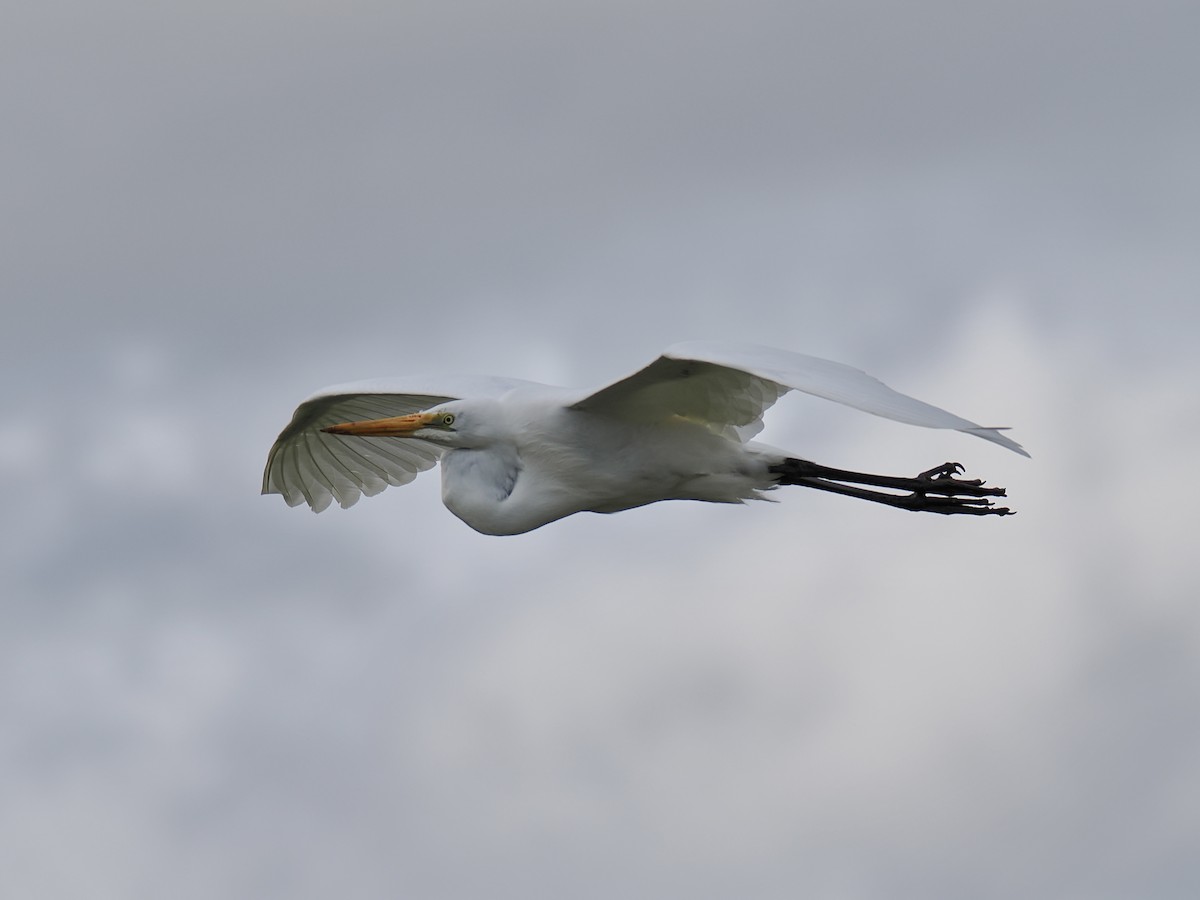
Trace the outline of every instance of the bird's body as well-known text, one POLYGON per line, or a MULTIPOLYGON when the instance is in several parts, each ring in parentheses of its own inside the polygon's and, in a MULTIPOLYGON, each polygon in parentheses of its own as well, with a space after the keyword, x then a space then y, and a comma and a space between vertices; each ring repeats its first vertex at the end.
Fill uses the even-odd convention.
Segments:
POLYGON ((304 401, 272 449, 264 476, 263 493, 281 493, 291 506, 305 501, 318 512, 336 498, 344 507, 391 484, 402 484, 441 461, 443 500, 448 509, 478 532, 501 535, 522 533, 580 511, 611 513, 668 499, 739 503, 783 484, 801 484, 907 508, 942 512, 1001 513, 985 497, 1003 495, 1003 490, 956 479, 946 466, 916 479, 893 479, 825 469, 747 439, 761 429, 761 414, 789 389, 799 389, 907 423, 964 430, 1024 454, 1019 446, 999 433, 895 392, 860 371, 836 363, 782 351, 726 344, 676 345, 643 370, 597 391, 584 392, 507 379, 477 378, 438 381, 420 378, 367 382, 326 389, 304 401), (844 483, 876 485, 913 492, 907 496, 850 488, 844 483))
POLYGON ((534 398, 518 394, 505 402, 493 401, 492 408, 509 427, 490 436, 497 439, 476 447, 451 450, 441 457, 444 505, 478 531, 490 534, 518 534, 579 511, 611 513, 671 498, 738 503, 773 485, 766 460, 751 446, 714 433, 702 425, 682 419, 658 424, 633 422, 557 405, 547 408, 527 402, 534 398))

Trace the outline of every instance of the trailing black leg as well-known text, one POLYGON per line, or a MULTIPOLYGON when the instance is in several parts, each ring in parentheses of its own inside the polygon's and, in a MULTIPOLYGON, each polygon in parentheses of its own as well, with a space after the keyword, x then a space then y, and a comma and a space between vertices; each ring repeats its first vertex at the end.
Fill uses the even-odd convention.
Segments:
POLYGON ((779 485, 798 485, 840 494, 913 511, 926 511, 944 514, 993 515, 1010 515, 1013 511, 1006 507, 995 507, 989 498, 1007 496, 1004 487, 986 487, 982 480, 957 478, 964 470, 960 464, 949 462, 912 477, 883 476, 831 468, 800 459, 789 458, 770 468, 771 473, 779 475, 779 485), (907 493, 870 490, 853 485, 869 485, 907 493))

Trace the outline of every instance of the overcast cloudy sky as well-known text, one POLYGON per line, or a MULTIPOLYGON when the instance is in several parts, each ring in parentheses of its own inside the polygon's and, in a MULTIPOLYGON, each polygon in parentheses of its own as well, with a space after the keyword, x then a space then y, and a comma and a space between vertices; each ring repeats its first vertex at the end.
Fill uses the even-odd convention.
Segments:
POLYGON ((1193 898, 1200 892, 1200 598, 1194 469, 1200 454, 1200 61, 1195 3, 1011 2, 277 2, 63 3, 14 7, 0 32, 2 350, 0 684, 0 895, 45 898, 898 898, 1193 898), (324 384, 406 372, 466 370, 588 386, 628 373, 678 339, 749 340, 839 359, 986 425, 1011 425, 1032 461, 969 437, 907 428, 807 398, 784 398, 762 438, 822 463, 907 474, 953 458, 1008 489, 1018 517, 992 520, 922 517, 801 490, 745 509, 669 503, 612 517, 578 516, 517 539, 482 538, 441 508, 436 476, 320 517, 257 494, 266 450, 298 400, 324 384))

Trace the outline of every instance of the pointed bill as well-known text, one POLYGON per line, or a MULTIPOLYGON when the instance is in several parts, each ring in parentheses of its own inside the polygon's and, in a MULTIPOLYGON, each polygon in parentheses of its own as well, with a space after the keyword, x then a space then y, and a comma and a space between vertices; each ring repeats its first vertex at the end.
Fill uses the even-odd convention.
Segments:
POLYGON ((393 417, 336 424, 324 427, 321 431, 332 434, 381 437, 387 436, 396 437, 411 437, 417 431, 430 425, 436 418, 435 414, 426 412, 393 417))

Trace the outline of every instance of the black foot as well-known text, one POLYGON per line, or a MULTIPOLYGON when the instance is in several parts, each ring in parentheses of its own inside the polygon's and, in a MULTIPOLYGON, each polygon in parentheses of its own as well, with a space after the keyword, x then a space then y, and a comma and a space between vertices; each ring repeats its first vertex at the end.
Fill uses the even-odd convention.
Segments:
POLYGON ((941 465, 921 473, 917 477, 921 479, 927 479, 931 480, 948 477, 952 477, 959 474, 963 474, 965 470, 961 463, 953 462, 948 462, 941 465))
POLYGON ((799 459, 788 459, 769 470, 780 476, 779 485, 798 485, 837 493, 912 511, 924 511, 946 514, 993 515, 1010 515, 1014 512, 1006 507, 995 507, 989 497, 1006 497, 1005 488, 986 487, 981 479, 960 479, 955 476, 965 471, 959 463, 948 462, 910 478, 874 475, 830 468, 799 459), (863 484, 908 492, 899 494, 851 486, 863 484))

